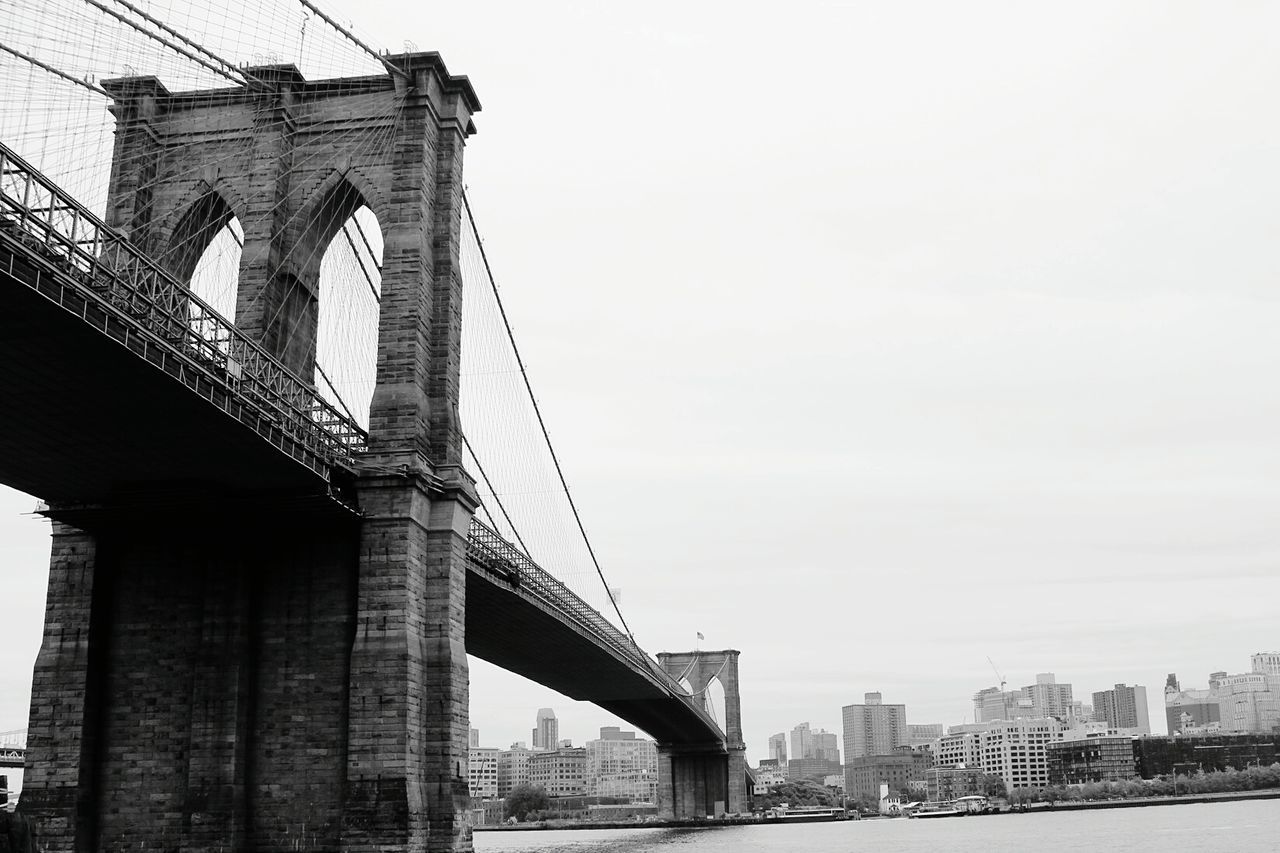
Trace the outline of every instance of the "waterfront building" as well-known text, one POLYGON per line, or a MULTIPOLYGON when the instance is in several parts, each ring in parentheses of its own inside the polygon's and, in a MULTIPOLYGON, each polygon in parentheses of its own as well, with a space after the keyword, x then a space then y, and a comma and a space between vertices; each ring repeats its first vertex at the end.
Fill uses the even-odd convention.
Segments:
POLYGON ((636 737, 636 733, 610 726, 601 728, 599 739, 587 741, 585 746, 586 764, 586 793, 592 796, 626 797, 629 802, 655 803, 657 794, 657 747, 653 741, 636 737))
POLYGON ((986 774, 978 767, 943 767, 935 766, 925 770, 925 781, 927 788, 927 799, 933 802, 946 802, 965 796, 986 795, 986 774))
POLYGON ((529 758, 529 770, 530 784, 544 788, 550 797, 582 796, 586 794, 586 783, 587 761, 585 748, 561 748, 561 749, 534 751, 529 758))
POLYGON ((998 776, 1004 783, 1009 794, 1019 788, 1039 789, 1049 785, 1047 757, 1047 744, 1057 741, 1064 726, 1057 718, 1024 718, 1015 720, 994 721, 980 736, 981 767, 986 774, 998 776))
POLYGON ((503 798, 510 794, 515 787, 530 783, 529 766, 529 761, 533 751, 526 747, 524 743, 520 742, 512 745, 509 749, 500 751, 497 758, 497 796, 503 798))
POLYGON ((1199 772, 1221 771, 1228 768, 1243 769, 1252 766, 1269 766, 1280 760, 1280 733, 1241 733, 1198 736, 1145 737, 1132 740, 1137 772, 1144 780, 1175 773, 1187 775, 1199 772))
POLYGON ((855 757, 846 763, 844 772, 846 796, 855 799, 866 797, 878 798, 882 786, 887 786, 888 791, 895 793, 908 790, 908 782, 925 780, 925 771, 931 766, 932 757, 929 752, 905 746, 885 755, 863 756, 855 757))
POLYGON ((915 747, 926 746, 933 743, 944 735, 944 724, 938 723, 936 724, 908 724, 908 745, 915 747))
POLYGON ((498 760, 499 750, 495 748, 472 747, 469 751, 468 781, 470 797, 480 799, 489 799, 498 797, 498 760))
POLYGON ((1073 716, 1072 684, 1058 684, 1054 673, 1037 673, 1036 683, 1022 688, 1020 699, 1030 700, 1030 708, 1026 715, 1034 717, 1054 717, 1065 720, 1073 716))
POLYGON ((908 744, 905 704, 883 704, 881 693, 869 692, 864 695, 864 703, 850 705, 842 707, 844 750, 846 763, 858 757, 889 754, 896 748, 908 744))
POLYGON ((1145 687, 1136 685, 1132 687, 1117 683, 1112 690, 1093 692, 1093 702, 1095 719, 1115 728, 1135 729, 1142 734, 1151 734, 1146 692, 1145 687))
POLYGON ((532 746, 534 750, 554 750, 558 748, 559 734, 558 721, 552 708, 541 708, 537 713, 536 724, 532 732, 532 746))
POLYGON ((1049 743, 1046 748, 1049 784, 1058 786, 1130 779, 1137 775, 1132 735, 1095 735, 1068 739, 1049 743))

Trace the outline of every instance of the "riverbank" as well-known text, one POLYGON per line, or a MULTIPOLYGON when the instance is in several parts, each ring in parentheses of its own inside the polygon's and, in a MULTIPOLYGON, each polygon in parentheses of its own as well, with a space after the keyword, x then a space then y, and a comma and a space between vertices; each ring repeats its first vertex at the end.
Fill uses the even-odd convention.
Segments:
MULTIPOLYGON (((989 814, 1041 814, 1080 811, 1154 807, 1256 800, 1280 799, 1280 789, 1259 790, 1117 800, 1081 801, 1028 804, 1026 808, 1008 808, 989 814)), ((668 828, 715 828, 749 825, 797 825, 787 821, 767 821, 754 816, 735 818, 637 821, 547 821, 506 825, 483 825, 472 828, 477 832, 512 832, 527 831, 647 829, 668 828)), ((868 815, 864 820, 887 820, 902 819, 868 815)))
POLYGON ((1280 789, 1266 789, 1268 790, 1231 792, 1109 800, 1081 801, 1059 801, 1055 803, 1031 803, 1025 808, 1011 808, 999 813, 1004 814, 1014 814, 1106 809, 1134 808, 1256 800, 1280 799, 1280 789))

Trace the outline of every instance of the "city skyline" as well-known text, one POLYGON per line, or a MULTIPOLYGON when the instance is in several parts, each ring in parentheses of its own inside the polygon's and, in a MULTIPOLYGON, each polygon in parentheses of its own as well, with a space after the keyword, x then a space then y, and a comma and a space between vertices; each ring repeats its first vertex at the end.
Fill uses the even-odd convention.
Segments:
MULTIPOLYGON (((716 3, 677 9, 654 25, 605 7, 456 4, 426 13, 372 1, 359 14, 371 44, 396 48, 411 37, 472 79, 485 105, 466 153, 466 182, 542 405, 610 584, 624 590, 626 619, 647 652, 724 646, 742 650, 742 715, 751 761, 767 755, 767 737, 802 722, 840 732, 840 709, 872 690, 907 706, 907 724, 972 720, 972 692, 994 683, 990 657, 1014 689, 1051 670, 1081 698, 1121 683, 1143 685, 1155 707, 1168 672, 1199 688, 1213 671, 1247 672, 1249 655, 1279 647, 1272 602, 1280 598, 1280 430, 1272 238, 1280 227, 1280 164, 1271 152, 1280 122, 1272 106, 1280 9, 1261 6, 1169 10, 1161 3, 1087 4, 1072 15, 978 3, 919 14, 805 3, 786 17, 716 3), (588 117, 546 134, 549 72, 588 117), (790 73, 742 81, 743 46, 769 50, 790 73), (759 104, 789 104, 795 127, 769 135, 759 131, 759 104), (1005 622, 987 627, 956 602, 995 607, 1005 622)), ((31 515, 35 499, 0 489, 0 562, 6 570, 5 644, 0 644, 0 729, 25 727, 48 569, 48 523, 31 515)), ((470 718, 492 746, 529 739, 531 708, 555 707, 563 733, 576 739, 617 719, 473 659, 470 718)), ((1153 732, 1165 730, 1164 715, 1151 708, 1153 732)))

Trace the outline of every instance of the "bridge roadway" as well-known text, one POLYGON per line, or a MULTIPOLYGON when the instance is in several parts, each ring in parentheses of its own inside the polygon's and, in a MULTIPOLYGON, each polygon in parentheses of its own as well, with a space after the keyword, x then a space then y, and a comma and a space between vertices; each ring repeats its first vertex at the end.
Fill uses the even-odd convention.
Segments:
MULTIPOLYGON (((81 524, 109 506, 128 513, 208 511, 220 504, 242 510, 257 503, 273 512, 326 513, 353 521, 360 515, 354 489, 364 437, 358 428, 315 397, 314 392, 26 163, 0 144, 0 365, 0 395, 6 414, 0 434, 0 482, 51 502, 55 518, 81 524)), ((666 744, 723 745, 726 737, 705 710, 611 623, 491 529, 473 521, 469 543, 466 621, 467 652, 577 699, 594 702, 666 744)))

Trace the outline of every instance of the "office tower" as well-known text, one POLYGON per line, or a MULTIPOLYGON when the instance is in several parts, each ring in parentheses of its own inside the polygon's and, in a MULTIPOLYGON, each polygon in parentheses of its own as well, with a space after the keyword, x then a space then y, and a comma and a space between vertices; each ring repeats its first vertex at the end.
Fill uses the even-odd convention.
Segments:
POLYGON ((559 733, 558 726, 558 721, 553 710, 549 708, 541 708, 537 714, 537 723, 532 733, 532 744, 534 750, 554 750, 558 748, 559 733))

